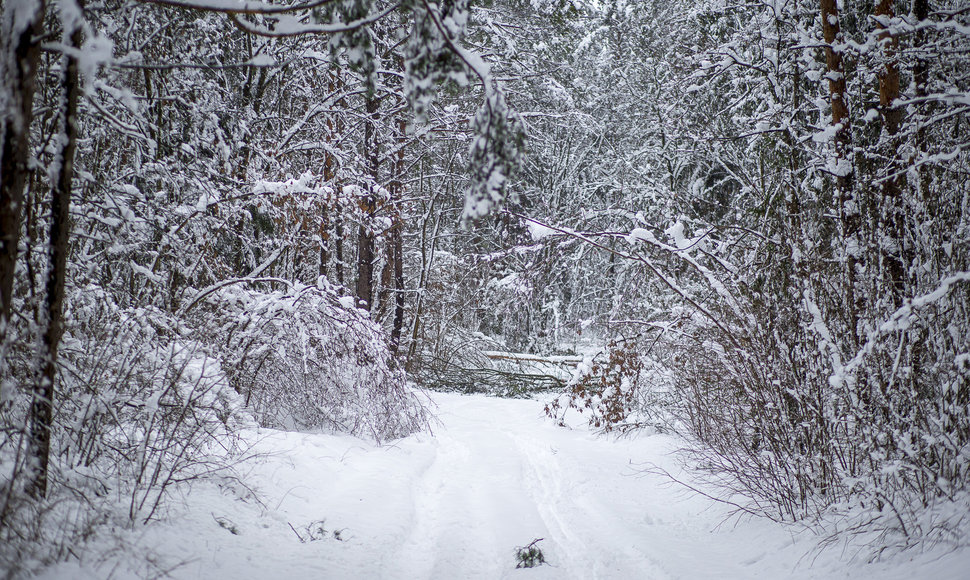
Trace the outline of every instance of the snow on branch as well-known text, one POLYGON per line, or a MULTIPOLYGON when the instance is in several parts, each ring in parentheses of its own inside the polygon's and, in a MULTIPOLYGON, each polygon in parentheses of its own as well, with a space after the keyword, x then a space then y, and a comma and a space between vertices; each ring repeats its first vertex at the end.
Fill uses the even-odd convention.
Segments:
MULTIPOLYGON (((638 262, 644 266, 664 284, 700 313, 724 334, 734 346, 741 347, 733 332, 730 331, 721 318, 692 297, 690 293, 664 272, 662 267, 655 263, 646 254, 625 252, 593 239, 593 236, 604 236, 631 240, 630 236, 615 233, 591 232, 581 232, 566 228, 562 228, 550 225, 514 212, 508 212, 509 214, 541 227, 544 237, 551 235, 553 231, 561 235, 573 238, 627 260, 638 262)), ((636 229, 635 233, 642 235, 646 230, 636 229)), ((712 284, 712 277, 707 277, 708 282, 712 284)), ((633 235, 634 240, 641 239, 633 235)), ((682 255, 677 252, 673 252, 674 255, 682 255)), ((726 291, 721 284, 722 289, 726 291)))
POLYGON ((405 90, 417 120, 422 121, 434 96, 435 86, 448 79, 462 86, 467 85, 469 73, 477 78, 483 87, 484 99, 477 113, 469 122, 473 134, 468 154, 470 179, 461 221, 466 225, 501 207, 509 196, 508 181, 520 166, 525 132, 521 118, 507 105, 499 83, 492 77, 489 64, 478 54, 461 45, 461 40, 469 15, 467 0, 439 4, 428 0, 406 0, 378 9, 368 0, 337 2, 333 0, 314 0, 283 5, 277 5, 255 0, 137 0, 143 3, 227 14, 237 28, 251 35, 274 38, 319 34, 333 35, 330 45, 332 51, 346 49, 350 67, 364 75, 369 94, 374 92, 377 58, 368 28, 400 10, 413 12, 414 21, 406 51, 405 68, 405 90), (254 22, 250 16, 267 17, 261 22, 254 22))
POLYGON ((434 97, 434 87, 444 80, 451 80, 461 86, 467 85, 469 72, 480 80, 484 93, 484 100, 476 115, 470 121, 470 127, 475 135, 469 147, 469 168, 470 178, 461 220, 466 225, 502 207, 508 196, 508 180, 519 167, 525 133, 522 121, 507 104, 499 84, 492 76, 489 64, 479 55, 461 45, 460 41, 468 18, 468 3, 464 0, 440 4, 423 0, 413 1, 412 8, 415 14, 415 24, 407 49, 407 93, 418 122, 425 122, 428 108, 434 97))
POLYGON ((232 13, 231 17, 235 25, 245 32, 259 36, 275 38, 291 37, 312 34, 333 34, 354 31, 378 22, 397 9, 400 5, 395 4, 381 11, 370 15, 366 17, 346 22, 337 21, 319 24, 310 24, 295 16, 289 15, 274 16, 272 26, 259 26, 240 17, 240 13, 232 13))
POLYGON ((281 5, 251 0, 137 0, 141 2, 194 10, 232 14, 246 14, 263 15, 280 14, 313 9, 330 3, 335 0, 317 0, 286 5, 281 5))
POLYGON ((970 282, 970 272, 960 272, 943 279, 938 287, 933 291, 908 301, 894 312, 889 318, 870 333, 866 343, 850 361, 841 369, 837 369, 830 378, 830 384, 835 387, 845 382, 847 373, 851 372, 858 368, 875 347, 879 338, 894 332, 907 330, 913 322, 917 310, 928 307, 945 297, 956 284, 963 282, 970 282))

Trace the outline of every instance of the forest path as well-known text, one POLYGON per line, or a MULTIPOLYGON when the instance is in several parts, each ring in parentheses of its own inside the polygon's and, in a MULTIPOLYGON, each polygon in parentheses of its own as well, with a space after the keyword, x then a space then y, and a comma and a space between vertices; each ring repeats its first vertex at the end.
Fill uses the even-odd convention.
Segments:
MULTIPOLYGON (((696 578, 698 570, 692 566, 687 577, 669 572, 662 563, 663 544, 658 542, 655 523, 665 521, 651 504, 640 469, 631 466, 630 446, 605 438, 593 437, 586 429, 559 429, 541 415, 541 406, 532 401, 508 400, 438 395, 440 427, 435 432, 434 460, 413 491, 415 525, 382 574, 389 578, 491 578, 514 577, 570 578, 696 578), (514 549, 536 539, 550 565, 527 571, 515 569, 514 549)), ((669 525, 661 524, 663 539, 667 546, 683 535, 689 511, 674 513, 669 525)))
MULTIPOLYGON (((934 561, 866 566, 857 560, 847 566, 836 549, 806 558, 814 539, 765 520, 731 518, 729 508, 689 492, 658 475, 643 473, 646 464, 655 464, 680 477, 685 476, 670 453, 680 443, 673 436, 644 434, 619 439, 590 433, 581 420, 570 428, 558 427, 542 415, 542 402, 432 393, 439 422, 432 430, 380 447, 349 436, 259 430, 251 434, 259 457, 242 465, 240 482, 198 483, 165 514, 166 521, 145 527, 131 541, 145 557, 113 572, 112 578, 137 578, 163 570, 172 578, 217 580, 318 579, 460 580, 465 579, 589 579, 672 580, 782 578, 910 579, 926 572, 936 580, 952 579, 953 563, 941 562, 941 571, 933 572, 934 561), (548 565, 516 570, 515 549, 537 538, 548 565)), ((94 578, 67 566, 51 570, 44 578, 94 578)))
POLYGON ((657 464, 677 474, 680 470, 670 453, 679 442, 670 436, 650 435, 628 438, 597 436, 588 430, 582 417, 570 428, 558 427, 544 415, 540 401, 435 393, 431 395, 438 422, 432 430, 379 448, 342 436, 272 432, 258 448, 278 455, 258 465, 249 480, 257 481, 272 510, 262 517, 284 520, 302 533, 307 523, 326 518, 325 529, 338 530, 345 541, 323 540, 294 546, 294 534, 286 529, 287 546, 260 551, 278 562, 266 569, 267 576, 253 573, 267 563, 243 556, 249 563, 233 572, 229 578, 296 577, 311 571, 314 578, 380 578, 394 580, 457 579, 676 579, 788 577, 803 551, 788 549, 783 558, 764 559, 767 545, 783 551, 793 543, 774 526, 734 528, 726 509, 688 492, 661 477, 643 473, 646 463, 657 464), (537 539, 548 564, 530 569, 516 569, 515 549, 537 539), (320 554, 320 559, 308 559, 305 552, 320 554))

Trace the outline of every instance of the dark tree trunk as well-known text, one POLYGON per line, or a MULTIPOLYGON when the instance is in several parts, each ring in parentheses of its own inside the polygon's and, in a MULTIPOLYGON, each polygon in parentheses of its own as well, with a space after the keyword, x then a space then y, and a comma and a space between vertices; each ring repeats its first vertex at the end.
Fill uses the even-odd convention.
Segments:
MULTIPOLYGON (((358 243, 357 277, 356 294, 358 301, 364 308, 369 310, 373 299, 373 270, 375 237, 368 223, 362 223, 359 228, 358 243)), ((369 193, 360 201, 365 215, 372 216, 374 211, 374 204, 373 195, 369 193)))
POLYGON ((344 238, 343 218, 339 209, 334 216, 335 223, 334 234, 335 238, 334 251, 334 261, 336 273, 336 277, 338 284, 342 286, 344 282, 343 242, 344 238))
MULTIPOLYGON (((914 96, 918 99, 927 95, 929 76, 929 67, 926 58, 918 56, 913 69, 913 79, 915 87, 915 92, 914 96)), ((919 180, 918 188, 921 201, 931 209, 931 213, 935 213, 934 201, 929 194, 929 176, 927 167, 924 163, 918 170, 919 180)), ((928 0, 913 0, 913 14, 918 23, 927 19, 929 14, 928 0)), ((919 123, 916 132, 916 148, 918 154, 926 151, 927 131, 924 123, 919 123)), ((926 41, 926 32, 920 31, 915 34, 915 44, 919 49, 926 41)), ((926 110, 932 108, 932 103, 926 103, 924 107, 924 115, 926 110)))
MULTIPOLYGON (((321 216, 320 233, 320 254, 319 275, 327 277, 329 270, 329 265, 333 258, 329 249, 330 240, 333 233, 333 226, 330 216, 339 214, 340 210, 338 203, 339 195, 339 187, 335 180, 336 174, 336 161, 332 151, 335 146, 337 135, 334 130, 334 121, 331 115, 325 122, 327 133, 325 138, 327 146, 324 156, 323 178, 325 183, 332 188, 333 196, 324 202, 323 212, 321 216)), ((327 88, 331 96, 335 91, 336 87, 334 79, 331 75, 328 80, 327 88)))
POLYGON ((836 133, 837 154, 844 159, 847 154, 850 143, 850 133, 849 114, 847 101, 845 72, 842 54, 836 47, 842 40, 838 10, 836 0, 820 0, 823 37, 826 44, 825 48, 826 64, 832 114, 832 126, 840 126, 836 133))
POLYGON ((838 47, 843 41, 839 21, 839 14, 836 0, 820 0, 822 32, 825 43, 826 75, 828 80, 832 120, 832 126, 836 128, 835 137, 836 177, 836 198, 842 231, 841 238, 845 255, 845 278, 843 288, 843 300, 848 315, 846 320, 853 351, 857 347, 860 339, 859 321, 863 307, 861 303, 862 295, 856 288, 856 269, 861 251, 859 233, 861 220, 858 200, 854 197, 852 161, 850 157, 851 147, 851 127, 847 99, 845 70, 842 53, 838 47))
POLYGON ((366 101, 367 118, 365 123, 364 150, 369 181, 366 186, 367 191, 360 201, 363 218, 359 228, 358 243, 358 264, 356 295, 358 300, 368 311, 373 303, 373 294, 375 246, 375 237, 371 222, 376 212, 376 189, 378 181, 379 159, 379 145, 377 141, 377 114, 379 103, 377 97, 368 97, 366 101))
POLYGON ((5 38, 0 39, 0 59, 0 82, 5 83, 0 89, 7 94, 9 109, 3 112, 0 130, 0 345, 5 341, 9 322, 24 202, 24 194, 28 171, 29 142, 36 74, 39 62, 40 45, 45 7, 44 0, 36 0, 31 7, 7 2, 3 9, 1 30, 5 38), (13 30, 14 23, 25 23, 23 30, 13 30), (25 20, 22 12, 32 11, 25 20))
POLYGON ((330 218, 329 203, 325 202, 322 208, 320 217, 319 234, 320 239, 318 276, 326 277, 328 273, 328 266, 331 260, 331 256, 328 248, 330 241, 330 218))
MULTIPOLYGON (((884 25, 877 23, 878 33, 877 37, 881 43, 886 62, 879 74, 879 86, 880 108, 886 135, 883 146, 885 155, 890 161, 881 187, 882 201, 880 214, 884 215, 877 241, 895 306, 901 306, 906 291, 908 263, 912 260, 906 256, 905 243, 905 209, 901 203, 902 168, 898 158, 898 144, 895 140, 903 118, 904 110, 894 104, 900 94, 900 78, 897 59, 898 42, 884 25)), ((891 19, 894 15, 893 0, 880 0, 873 14, 891 19)))
POLYGON ((359 304, 369 311, 373 301, 373 275, 375 251, 375 237, 370 223, 375 211, 375 202, 373 193, 369 190, 360 201, 362 212, 364 218, 358 229, 357 268, 356 296, 359 304))
MULTIPOLYGON (((70 201, 72 188, 73 168, 77 137, 77 109, 80 92, 77 59, 70 55, 66 56, 59 116, 63 134, 62 147, 58 155, 60 166, 52 184, 49 267, 46 284, 46 299, 43 317, 41 349, 30 413, 30 433, 28 457, 35 462, 32 480, 28 483, 27 490, 34 497, 46 496, 55 386, 55 379, 58 347, 62 332, 62 315, 70 234, 70 201)), ((74 23, 75 27, 70 36, 70 47, 75 49, 81 45, 80 23, 74 23)))
MULTIPOLYGON (((877 22, 876 26, 879 31, 877 37, 881 44, 886 60, 884 67, 879 73, 879 84, 880 108, 887 132, 891 135, 897 135, 903 116, 903 110, 894 104, 900 93, 900 77, 897 60, 898 40, 893 37, 887 27, 877 22)), ((883 16, 890 19, 894 17, 893 0, 880 0, 875 9, 874 16, 883 16)))
POLYGON ((403 174, 405 169, 405 146, 406 124, 404 120, 400 120, 398 125, 399 145, 395 166, 394 179, 391 184, 390 188, 392 196, 392 224, 390 245, 393 269, 393 285, 395 301, 391 335, 391 353, 396 356, 400 344, 404 321, 405 300, 404 289, 405 284, 403 266, 403 225, 401 215, 401 205, 403 200, 404 188, 403 174))
MULTIPOLYGON (((335 192, 334 231, 334 254, 333 259, 337 284, 344 286, 344 250, 343 245, 344 239, 343 210, 340 206, 341 184, 336 178, 337 164, 337 159, 333 158, 333 171, 335 192)), ((332 91, 344 91, 343 81, 338 68, 334 72, 334 83, 332 91)), ((338 115, 335 121, 335 136, 338 137, 343 134, 344 128, 343 118, 338 115)), ((341 98, 336 101, 337 107, 342 109, 345 105, 345 99, 341 98)))
POLYGON ((391 348, 392 354, 396 354, 400 343, 404 323, 405 301, 404 287, 405 283, 403 268, 403 225, 398 214, 397 221, 392 230, 392 244, 394 259, 394 278, 395 304, 391 335, 391 348))

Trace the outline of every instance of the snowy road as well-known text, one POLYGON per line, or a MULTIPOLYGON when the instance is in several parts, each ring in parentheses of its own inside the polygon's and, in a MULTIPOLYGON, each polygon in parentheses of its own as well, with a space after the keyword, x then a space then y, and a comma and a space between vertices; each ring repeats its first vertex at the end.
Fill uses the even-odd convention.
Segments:
MULTIPOLYGON (((639 465, 650 461, 676 473, 676 463, 668 454, 676 441, 659 435, 617 440, 592 435, 583 428, 560 429, 542 416, 541 402, 435 394, 440 422, 433 435, 421 434, 381 448, 344 436, 263 431, 257 450, 267 455, 251 463, 243 479, 258 490, 259 502, 240 485, 197 485, 168 515, 172 522, 147 527, 135 543, 174 578, 195 579, 473 579, 608 579, 801 578, 958 579, 970 568, 967 555, 864 567, 862 561, 840 562, 838 552, 804 557, 813 543, 810 537, 793 538, 789 530, 766 521, 728 519, 728 510, 642 471, 639 465), (515 569, 515 548, 537 539, 549 564, 531 569, 515 569)), ((62 568, 62 577, 77 576, 76 572, 62 568)))
MULTIPOLYGON (((648 500, 637 470, 631 466, 630 445, 614 446, 583 431, 567 431, 542 422, 539 405, 528 402, 440 396, 442 429, 437 430, 433 461, 414 490, 414 528, 393 559, 402 566, 387 566, 383 575, 390 578, 498 578, 524 575, 514 569, 513 549, 543 537, 539 545, 552 566, 529 571, 530 577, 567 578, 677 578, 660 564, 662 548, 655 533, 657 520, 641 509, 648 500)), ((669 545, 671 528, 663 534, 669 545)), ((688 577, 698 577, 694 567, 688 577)))

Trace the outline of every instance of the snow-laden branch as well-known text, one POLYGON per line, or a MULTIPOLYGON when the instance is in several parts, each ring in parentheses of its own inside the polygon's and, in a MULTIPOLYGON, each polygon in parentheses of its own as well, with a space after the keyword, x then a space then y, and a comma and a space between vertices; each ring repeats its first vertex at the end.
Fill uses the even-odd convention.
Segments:
MULTIPOLYGON (((245 276, 245 277, 226 279, 202 289, 195 296, 181 311, 183 315, 191 310, 205 298, 215 292, 223 288, 237 284, 262 282, 267 283, 279 283, 291 288, 296 286, 293 282, 282 278, 272 277, 245 276)), ((283 250, 280 250, 255 270, 260 272, 270 265, 281 255, 283 250)))
POLYGON ((429 0, 420 0, 420 10, 409 47, 409 70, 413 79, 415 70, 424 69, 426 75, 418 75, 420 82, 410 82, 409 96, 414 106, 416 117, 425 118, 427 106, 433 98, 433 91, 429 90, 430 81, 437 77, 447 77, 463 85, 467 83, 466 72, 470 71, 482 84, 484 95, 482 106, 471 121, 471 128, 475 135, 469 147, 469 166, 470 178, 461 220, 466 225, 501 207, 508 196, 507 185, 510 175, 518 168, 524 132, 521 120, 508 106, 498 83, 492 76, 489 64, 479 55, 461 45, 460 40, 467 14, 464 4, 453 5, 449 11, 429 0), (437 58, 430 58, 437 51, 446 51, 455 57, 460 66, 451 66, 437 58))
POLYGON ((970 272, 960 272, 943 279, 936 290, 908 301, 894 312, 891 316, 868 335, 866 343, 848 363, 840 369, 838 367, 829 380, 831 385, 837 387, 843 383, 847 374, 852 372, 859 367, 867 356, 871 354, 880 338, 897 331, 905 331, 912 324, 917 310, 928 307, 945 297, 956 284, 963 282, 970 282, 970 272))
POLYGON ((742 310, 737 299, 727 288, 721 280, 717 278, 711 270, 696 260, 690 252, 691 247, 699 244, 701 240, 712 232, 712 228, 700 235, 694 240, 678 239, 676 248, 657 239, 652 232, 644 228, 635 228, 629 235, 628 240, 632 243, 636 241, 644 241, 685 261, 700 274, 720 297, 725 300, 738 320, 747 320, 742 310))
POLYGON ((299 17, 288 15, 274 16, 272 28, 258 25, 247 21, 240 17, 240 13, 231 13, 233 24, 247 33, 263 37, 278 38, 298 36, 312 34, 333 34, 353 31, 378 22, 399 8, 400 4, 393 4, 383 10, 363 18, 347 22, 334 22, 319 24, 310 24, 303 22, 299 17))
POLYGON ((508 211, 508 213, 538 227, 536 231, 544 232, 556 232, 567 237, 573 238, 608 252, 624 259, 641 263, 668 287, 704 316, 727 337, 735 347, 741 348, 740 344, 729 329, 722 322, 719 317, 692 298, 688 292, 663 272, 661 268, 644 255, 624 252, 598 242, 587 233, 580 232, 570 229, 549 225, 523 215, 508 211))
POLYGON ((193 10, 231 14, 242 14, 265 15, 282 14, 313 9, 330 3, 335 0, 316 0, 309 2, 300 2, 288 5, 272 4, 256 0, 137 0, 140 2, 193 10))
POLYGON ((422 1, 427 16, 435 26, 440 34, 442 42, 481 80, 486 96, 485 106, 491 111, 490 98, 494 91, 490 67, 480 56, 469 51, 454 41, 452 37, 454 33, 446 27, 437 10, 437 6, 427 0, 422 1))

